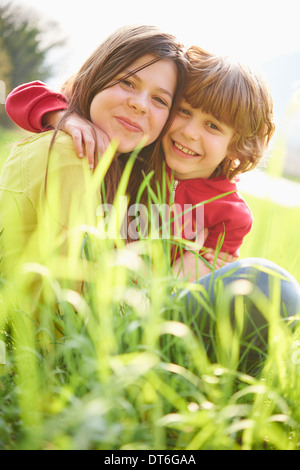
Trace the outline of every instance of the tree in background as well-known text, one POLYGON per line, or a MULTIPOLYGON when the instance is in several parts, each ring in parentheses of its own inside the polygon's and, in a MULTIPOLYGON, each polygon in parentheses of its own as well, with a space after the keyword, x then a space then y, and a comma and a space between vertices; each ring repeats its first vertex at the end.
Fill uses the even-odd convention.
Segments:
MULTIPOLYGON (((0 0, 0 80, 4 82, 7 93, 20 84, 26 82, 37 80, 46 81, 51 75, 51 67, 47 62, 47 56, 50 50, 63 45, 64 40, 52 39, 55 35, 57 39, 57 24, 53 22, 42 25, 41 20, 30 10, 24 9, 10 1, 2 5, 0 0)), ((0 125, 10 126, 11 122, 7 117, 3 105, 0 104, 0 125)))

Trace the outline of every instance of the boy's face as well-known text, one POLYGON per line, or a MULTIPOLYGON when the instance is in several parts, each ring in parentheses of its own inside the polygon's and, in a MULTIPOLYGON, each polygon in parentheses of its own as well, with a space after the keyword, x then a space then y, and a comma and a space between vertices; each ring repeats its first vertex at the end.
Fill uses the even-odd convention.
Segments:
POLYGON ((234 134, 234 129, 220 122, 211 115, 205 113, 199 108, 192 108, 186 101, 182 101, 175 118, 169 130, 162 140, 162 144, 167 165, 174 171, 174 176, 178 179, 209 178, 222 161, 228 154, 228 147, 234 134))

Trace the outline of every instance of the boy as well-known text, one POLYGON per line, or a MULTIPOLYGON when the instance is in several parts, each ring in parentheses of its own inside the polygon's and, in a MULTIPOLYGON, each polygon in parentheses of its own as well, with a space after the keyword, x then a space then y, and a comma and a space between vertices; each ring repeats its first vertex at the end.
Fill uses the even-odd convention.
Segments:
MULTIPOLYGON (((274 132, 272 95, 261 77, 246 67, 227 58, 216 56, 196 47, 192 47, 188 51, 191 66, 185 93, 177 114, 169 129, 162 139, 162 148, 169 174, 173 176, 174 202, 184 208, 184 204, 197 204, 229 192, 231 193, 204 205, 204 226, 209 233, 205 241, 205 247, 212 250, 218 249, 218 244, 222 238, 221 251, 236 257, 245 235, 250 231, 253 221, 251 212, 243 198, 237 192, 236 182, 239 174, 253 169, 261 159, 274 132)), ((202 252, 203 257, 209 261, 213 259, 214 254, 202 252)), ((206 274, 205 266, 201 273, 206 274)))

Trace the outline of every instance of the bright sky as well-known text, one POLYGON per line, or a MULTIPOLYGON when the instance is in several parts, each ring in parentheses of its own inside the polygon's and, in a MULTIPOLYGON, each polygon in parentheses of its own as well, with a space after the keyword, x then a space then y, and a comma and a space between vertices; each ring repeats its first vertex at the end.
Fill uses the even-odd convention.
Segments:
POLYGON ((56 62, 61 63, 53 84, 59 86, 63 80, 76 71, 88 56, 108 34, 120 26, 135 23, 154 24, 175 35, 186 45, 196 44, 213 52, 234 56, 242 61, 256 66, 270 58, 300 49, 299 30, 299 0, 150 0, 85 0, 78 2, 74 0, 12 0, 15 4, 32 7, 46 20, 54 20, 59 23, 61 32, 69 40, 61 58, 56 51, 56 62))

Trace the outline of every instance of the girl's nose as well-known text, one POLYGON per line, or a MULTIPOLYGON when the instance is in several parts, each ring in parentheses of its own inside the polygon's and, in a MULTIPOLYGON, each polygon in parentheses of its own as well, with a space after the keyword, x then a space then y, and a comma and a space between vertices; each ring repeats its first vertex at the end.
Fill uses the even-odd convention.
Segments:
POLYGON ((139 93, 138 95, 138 93, 129 99, 129 106, 134 109, 135 112, 139 114, 144 114, 147 112, 148 108, 148 102, 147 97, 145 94, 139 93))

